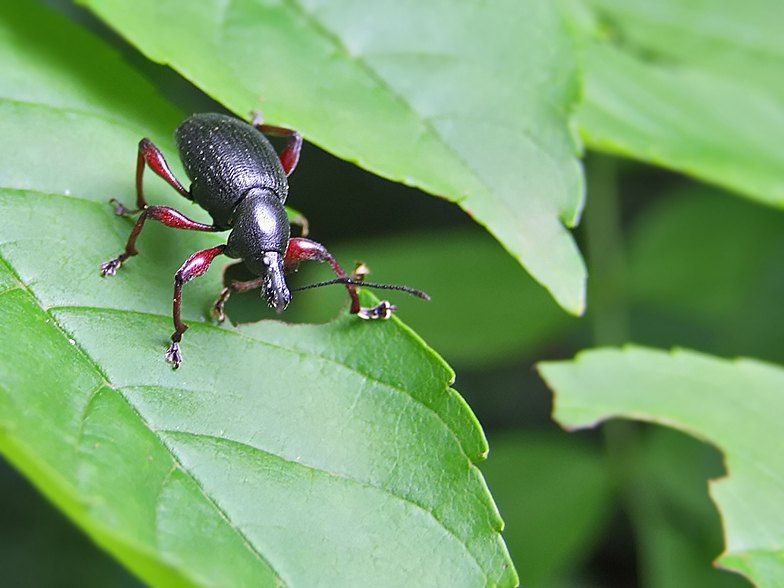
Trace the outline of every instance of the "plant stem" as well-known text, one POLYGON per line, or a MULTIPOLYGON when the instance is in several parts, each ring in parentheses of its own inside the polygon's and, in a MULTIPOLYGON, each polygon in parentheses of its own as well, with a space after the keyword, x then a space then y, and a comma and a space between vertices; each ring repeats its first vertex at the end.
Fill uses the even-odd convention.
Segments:
MULTIPOLYGON (((592 322, 594 345, 599 346, 618 346, 628 342, 630 336, 627 295, 627 281, 617 177, 617 162, 613 157, 600 154, 591 154, 587 161, 589 196, 585 213, 587 248, 590 274, 589 285, 589 310, 592 322)), ((603 424, 602 431, 606 451, 616 490, 638 538, 643 537, 646 512, 651 505, 644 487, 642 475, 638 468, 640 444, 640 432, 638 424, 630 420, 614 419, 603 424)), ((639 550, 642 544, 638 541, 638 565, 645 567, 645 558, 640 558, 639 550)))
MULTIPOLYGON (((617 179, 617 161, 611 156, 593 153, 587 158, 587 174, 589 193, 585 213, 585 221, 588 257, 590 272, 588 294, 588 306, 593 325, 594 346, 621 345, 629 340, 629 328, 626 292, 625 257, 617 179)), ((633 444, 636 433, 633 422, 618 420, 606 423, 603 428, 605 443, 611 461, 619 466, 619 473, 626 471, 625 462, 626 448, 633 444)))
POLYGON ((629 340, 629 326, 627 305, 625 259, 617 181, 617 163, 613 157, 600 154, 591 154, 587 161, 587 169, 589 193, 585 214, 588 259, 590 265, 589 292, 589 306, 593 324, 595 346, 620 345, 629 340))

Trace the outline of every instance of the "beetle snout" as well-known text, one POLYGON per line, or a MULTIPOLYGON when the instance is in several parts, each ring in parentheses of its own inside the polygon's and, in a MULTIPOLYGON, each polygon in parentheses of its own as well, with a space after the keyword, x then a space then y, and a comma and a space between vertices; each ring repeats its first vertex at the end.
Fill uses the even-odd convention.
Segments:
POLYGON ((264 257, 264 261, 267 271, 265 278, 263 290, 263 294, 270 306, 272 307, 279 313, 283 312, 291 301, 291 293, 286 283, 283 271, 283 262, 281 256, 274 252, 267 252, 264 257))
POLYGON ((274 308, 278 314, 279 313, 283 312, 287 307, 291 300, 291 293, 286 284, 285 281, 278 281, 270 276, 265 285, 264 295, 270 306, 274 308))

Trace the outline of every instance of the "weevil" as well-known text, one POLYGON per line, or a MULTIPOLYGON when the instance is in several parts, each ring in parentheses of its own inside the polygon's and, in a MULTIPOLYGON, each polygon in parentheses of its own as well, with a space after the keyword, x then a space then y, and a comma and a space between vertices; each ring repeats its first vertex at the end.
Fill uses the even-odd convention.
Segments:
POLYGON ((288 177, 298 164, 303 138, 295 131, 265 124, 257 118, 251 123, 222 114, 207 113, 193 115, 177 127, 174 137, 179 155, 191 184, 188 190, 175 177, 160 150, 146 137, 139 142, 136 172, 137 209, 131 210, 112 199, 117 214, 128 216, 140 215, 121 255, 100 265, 102 276, 112 276, 131 257, 137 255, 136 241, 146 221, 154 220, 172 228, 210 232, 230 231, 227 243, 193 253, 175 274, 173 309, 174 332, 165 358, 176 370, 182 363, 180 344, 188 326, 181 320, 182 290, 186 283, 204 274, 218 255, 240 260, 258 278, 243 282, 233 282, 220 293, 213 310, 219 321, 224 321, 224 306, 231 293, 259 288, 269 304, 280 313, 289 305, 292 295, 284 277, 304 261, 328 262, 338 279, 309 287, 339 283, 345 285, 351 299, 350 312, 364 319, 388 319, 396 309, 386 300, 373 307, 361 307, 356 285, 402 290, 428 300, 427 294, 402 286, 368 284, 347 274, 323 245, 304 237, 291 237, 285 205, 289 190, 288 177), (205 209, 213 220, 211 225, 192 220, 173 208, 148 205, 143 192, 143 177, 146 166, 162 178, 185 198, 205 209), (279 156, 265 135, 280 137, 288 141, 279 156))

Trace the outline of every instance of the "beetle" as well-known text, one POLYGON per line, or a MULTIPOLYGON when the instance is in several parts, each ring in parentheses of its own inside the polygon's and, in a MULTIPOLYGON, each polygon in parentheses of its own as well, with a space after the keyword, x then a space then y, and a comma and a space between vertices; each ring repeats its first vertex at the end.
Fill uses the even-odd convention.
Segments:
MULTIPOLYGON (((173 228, 208 232, 231 231, 226 243, 194 253, 175 274, 173 309, 174 332, 165 358, 176 370, 182 363, 180 344, 188 326, 181 321, 182 287, 189 281, 204 274, 217 256, 223 255, 240 260, 258 278, 244 282, 233 282, 221 292, 212 311, 221 323, 224 319, 223 308, 232 291, 245 291, 259 287, 270 306, 280 313, 289 305, 292 296, 284 275, 294 271, 301 262, 309 260, 328 263, 338 278, 312 287, 337 283, 344 284, 351 298, 350 312, 364 319, 389 319, 396 308, 385 300, 373 307, 361 307, 356 287, 364 276, 349 277, 323 245, 304 237, 291 238, 290 225, 284 205, 289 191, 288 178, 298 163, 303 137, 293 130, 264 124, 257 116, 252 123, 222 114, 205 113, 191 116, 178 126, 174 136, 178 152, 191 183, 187 190, 172 173, 161 151, 146 137, 139 142, 136 172, 137 209, 131 211, 116 200, 111 201, 118 215, 131 216, 141 213, 130 235, 123 253, 101 265, 102 276, 113 276, 124 262, 138 254, 135 243, 146 221, 154 220, 173 228), (171 207, 147 205, 143 189, 143 175, 147 166, 183 196, 207 211, 213 220, 212 224, 197 223, 171 207), (287 138, 286 146, 279 156, 265 135, 287 138)), ((370 287, 402 290, 428 300, 426 294, 403 286, 364 284, 370 287)))

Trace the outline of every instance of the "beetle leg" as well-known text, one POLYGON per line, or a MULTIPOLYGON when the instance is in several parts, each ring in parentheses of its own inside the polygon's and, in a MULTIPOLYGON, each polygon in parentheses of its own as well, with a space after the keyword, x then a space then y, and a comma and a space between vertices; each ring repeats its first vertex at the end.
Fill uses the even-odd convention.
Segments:
POLYGON ((254 127, 264 134, 289 139, 286 147, 279 156, 281 162, 285 173, 288 177, 295 169, 299 160, 303 140, 301 135, 295 131, 281 127, 263 124, 261 116, 256 112, 252 123, 254 127))
MULTIPOLYGON (((215 302, 211 311, 212 316, 220 323, 224 322, 226 317, 225 316, 224 307, 231 294, 231 287, 225 287, 221 292, 219 296, 215 302)), ((232 268, 243 264, 242 260, 237 262, 228 264, 224 266, 223 270, 222 283, 226 283, 226 273, 232 268)))
MULTIPOLYGON (((287 272, 294 271, 301 261, 316 261, 329 263, 336 275, 340 278, 350 278, 323 245, 308 239, 300 238, 291 238, 285 257, 285 268, 287 272)), ((350 314, 355 314, 364 319, 386 319, 390 318, 395 309, 388 301, 381 301, 376 307, 365 308, 361 307, 358 294, 354 283, 345 284, 351 298, 350 314)))
POLYGON ((224 308, 226 303, 230 297, 232 292, 242 292, 262 287, 264 283, 264 278, 259 278, 252 280, 243 282, 235 280, 231 282, 230 286, 224 288, 213 306, 212 313, 219 323, 225 322, 225 315, 224 308))
POLYGON ((184 188, 171 171, 161 151, 147 138, 143 138, 139 143, 136 175, 137 205, 138 210, 143 210, 147 208, 147 204, 144 196, 142 182, 145 165, 150 167, 150 169, 172 186, 183 196, 189 200, 194 200, 189 191, 184 188))
POLYGON ((142 209, 129 209, 120 201, 118 199, 112 198, 109 202, 114 208, 115 213, 119 216, 129 217, 138 214, 142 209))
POLYGON ((165 206, 147 206, 143 211, 134 228, 127 242, 125 252, 116 258, 101 264, 101 272, 103 276, 114 275, 119 267, 130 257, 138 254, 135 244, 147 218, 160 222, 169 227, 190 230, 214 232, 222 230, 212 225, 208 225, 191 220, 176 210, 165 206))
POLYGON ((231 294, 231 287, 225 287, 214 304, 210 314, 221 324, 224 322, 226 317, 225 312, 225 305, 231 294))
POLYGON ((182 362, 182 358, 179 345, 182 339, 183 333, 188 329, 188 325, 184 324, 181 319, 182 287, 189 281, 206 273, 214 259, 225 251, 226 245, 220 245, 215 247, 197 252, 191 256, 175 274, 175 280, 173 304, 173 319, 175 330, 171 337, 172 343, 165 356, 166 361, 173 364, 174 369, 178 368, 182 362))

